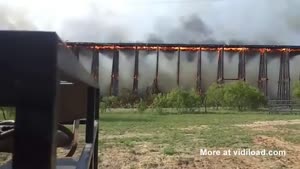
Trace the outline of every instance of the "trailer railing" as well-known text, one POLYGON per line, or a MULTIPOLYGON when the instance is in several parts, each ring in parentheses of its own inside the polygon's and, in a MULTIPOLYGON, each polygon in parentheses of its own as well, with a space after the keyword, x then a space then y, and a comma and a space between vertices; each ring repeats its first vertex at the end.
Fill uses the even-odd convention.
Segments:
POLYGON ((60 39, 55 32, 12 31, 0 31, 0 75, 1 79, 0 88, 0 106, 8 106, 16 108, 16 117, 14 127, 12 161, 5 166, 0 166, 0 168, 5 168, 22 169, 26 168, 35 169, 49 169, 60 168, 69 169, 74 168, 85 169, 89 168, 94 169, 98 168, 98 130, 99 88, 98 81, 81 65, 78 59, 73 53, 60 39), (82 118, 86 118, 86 144, 79 160, 71 157, 58 159, 56 156, 56 142, 57 124, 82 118))

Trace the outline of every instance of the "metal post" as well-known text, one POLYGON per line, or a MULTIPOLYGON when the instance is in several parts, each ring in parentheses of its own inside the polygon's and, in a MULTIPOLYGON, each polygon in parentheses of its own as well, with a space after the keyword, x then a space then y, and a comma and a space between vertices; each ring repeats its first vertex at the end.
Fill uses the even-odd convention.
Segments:
POLYGON ((95 88, 91 87, 88 88, 87 105, 87 111, 86 128, 86 142, 88 143, 92 143, 93 141, 93 132, 95 116, 95 110, 96 104, 95 106, 96 95, 95 88))
MULTIPOLYGON (((96 92, 95 88, 91 87, 88 88, 87 105, 87 110, 86 127, 86 143, 93 143, 94 133, 94 126, 96 106, 96 92)), ((90 169, 93 169, 94 163, 94 158, 92 158, 92 160, 90 164, 90 169)))
POLYGON ((139 52, 136 46, 135 53, 135 57, 134 70, 133 85, 133 93, 137 94, 138 90, 138 84, 139 68, 139 52))
POLYGON ((262 93, 263 91, 264 96, 267 97, 268 95, 268 84, 267 67, 267 57, 265 53, 265 50, 261 50, 260 53, 260 64, 259 69, 258 84, 258 88, 259 88, 262 93))
POLYGON ((224 83, 224 48, 220 49, 218 51, 218 66, 217 79, 217 83, 221 84, 224 83))
POLYGON ((30 40, 23 37, 19 39, 17 44, 13 41, 5 42, 14 45, 10 47, 16 49, 12 54, 3 53, 10 56, 14 59, 19 59, 14 65, 17 71, 13 75, 21 74, 15 81, 14 85, 16 98, 16 115, 13 156, 13 164, 12 168, 17 169, 23 169, 27 168, 34 169, 52 169, 56 168, 56 138, 57 126, 56 105, 58 96, 57 96, 59 84, 57 69, 57 38, 52 38, 50 33, 49 38, 37 38, 33 35, 30 40), (33 64, 33 62, 39 64, 33 64))
POLYGON ((180 57, 181 51, 179 47, 178 51, 177 60, 177 87, 179 87, 180 83, 180 57))
POLYGON ((112 95, 117 96, 119 91, 118 90, 119 86, 118 82, 119 70, 119 52, 120 51, 116 50, 115 49, 113 57, 112 70, 111 80, 110 91, 110 95, 112 95))
POLYGON ((198 93, 201 94, 202 94, 201 79, 202 81, 202 52, 201 47, 198 52, 198 56, 197 69, 197 77, 196 88, 198 93))
POLYGON ((95 115, 95 120, 97 120, 98 121, 98 125, 96 135, 96 137, 94 149, 94 169, 98 169, 98 150, 99 134, 99 122, 100 122, 99 117, 99 112, 100 96, 100 90, 98 89, 96 89, 96 100, 95 105, 96 103, 95 110, 96 108, 95 115))

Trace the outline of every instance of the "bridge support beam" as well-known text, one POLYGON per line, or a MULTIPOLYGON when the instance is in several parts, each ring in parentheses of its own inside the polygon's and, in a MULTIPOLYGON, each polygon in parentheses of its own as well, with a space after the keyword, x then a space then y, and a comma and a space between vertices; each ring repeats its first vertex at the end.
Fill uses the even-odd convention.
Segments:
POLYGON ((197 91, 201 96, 202 92, 202 88, 201 84, 202 76, 202 52, 201 47, 198 52, 198 56, 197 67, 197 74, 196 85, 196 89, 197 91))
POLYGON ((72 50, 78 61, 79 59, 79 57, 80 47, 77 46, 72 49, 74 50, 72 50))
POLYGON ((245 57, 245 51, 243 50, 239 52, 239 57, 238 72, 238 79, 242 81, 246 81, 246 72, 245 68, 246 70, 245 57))
POLYGON ((137 48, 135 50, 135 55, 134 70, 133 85, 133 92, 134 94, 138 94, 138 84, 139 68, 139 52, 137 48))
POLYGON ((289 55, 289 51, 284 51, 281 53, 280 62, 280 69, 279 76, 278 87, 278 91, 277 96, 279 100, 290 100, 290 70, 289 55))
POLYGON ((260 90, 264 95, 266 98, 268 95, 268 83, 267 66, 267 58, 266 54, 264 50, 261 50, 260 53, 260 63, 259 68, 258 83, 258 87, 260 90))
POLYGON ((159 66, 159 52, 160 54, 159 49, 157 46, 156 53, 156 65, 155 78, 153 82, 152 89, 152 93, 159 93, 158 80, 159 66))
POLYGON ((99 78, 99 52, 97 50, 93 50, 92 60, 91 73, 93 77, 97 82, 99 78))
POLYGON ((119 79, 118 81, 119 77, 119 50, 115 50, 113 54, 112 70, 111 77, 110 94, 110 95, 117 96, 119 92, 119 79))
POLYGON ((180 87, 180 59, 181 51, 179 47, 178 51, 177 60, 177 87, 180 87))
POLYGON ((223 84, 224 82, 224 48, 220 49, 218 51, 218 66, 217 79, 217 83, 219 84, 223 84))

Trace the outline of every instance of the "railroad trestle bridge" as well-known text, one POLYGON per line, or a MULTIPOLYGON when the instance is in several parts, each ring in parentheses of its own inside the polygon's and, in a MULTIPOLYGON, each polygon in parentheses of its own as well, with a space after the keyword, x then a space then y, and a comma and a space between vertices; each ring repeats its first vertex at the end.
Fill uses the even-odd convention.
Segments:
POLYGON ((278 78, 277 99, 284 100, 289 100, 291 96, 290 58, 300 54, 300 46, 290 46, 268 45, 226 45, 204 44, 160 44, 138 43, 91 43, 69 42, 68 41, 67 46, 72 49, 78 58, 80 50, 85 49, 91 50, 93 59, 92 64, 92 74, 96 77, 98 77, 99 62, 98 62, 99 52, 104 51, 112 52, 112 57, 111 74, 109 92, 110 95, 119 95, 119 75, 121 70, 119 68, 119 52, 129 50, 134 51, 133 58, 134 56, 134 70, 132 80, 132 92, 137 93, 139 85, 139 71, 144 68, 139 67, 140 51, 145 51, 156 52, 155 75, 153 80, 152 89, 154 93, 160 90, 159 83, 159 65, 161 52, 176 52, 175 57, 177 57, 176 74, 176 83, 179 88, 180 85, 181 57, 181 53, 185 51, 193 52, 197 54, 197 66, 195 67, 197 74, 194 82, 196 89, 199 93, 203 93, 203 76, 202 69, 203 71, 202 54, 204 52, 217 52, 217 67, 216 82, 220 84, 224 83, 226 81, 236 81, 234 80, 246 81, 246 57, 252 57, 253 52, 259 53, 259 69, 257 79, 257 86, 262 93, 268 98, 268 58, 267 54, 269 53, 280 59, 279 71, 278 78), (238 72, 235 78, 226 78, 224 70, 224 52, 234 53, 238 54, 238 72))

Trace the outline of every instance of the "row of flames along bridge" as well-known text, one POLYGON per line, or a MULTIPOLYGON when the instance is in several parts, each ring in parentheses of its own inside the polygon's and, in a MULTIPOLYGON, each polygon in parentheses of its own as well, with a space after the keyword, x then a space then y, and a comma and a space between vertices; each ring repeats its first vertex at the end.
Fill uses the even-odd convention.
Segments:
POLYGON ((91 71, 94 78, 98 78, 99 62, 98 56, 99 51, 106 51, 108 50, 113 52, 110 87, 109 92, 112 95, 119 95, 119 50, 134 50, 134 68, 132 92, 137 93, 139 85, 139 51, 152 51, 156 52, 156 61, 155 78, 153 79, 152 92, 159 92, 158 78, 159 74, 159 65, 160 51, 177 51, 177 71, 176 82, 178 87, 180 83, 180 59, 181 51, 189 51, 197 53, 197 68, 196 89, 200 94, 204 93, 202 86, 202 51, 218 51, 217 76, 216 82, 220 84, 224 83, 226 81, 233 81, 235 80, 246 81, 246 56, 248 52, 259 52, 260 56, 258 77, 257 82, 257 86, 262 93, 268 98, 268 61, 267 53, 280 53, 280 57, 279 76, 277 94, 277 99, 284 100, 289 100, 291 97, 291 89, 290 66, 290 58, 299 54, 300 54, 300 46, 279 46, 245 45, 208 45, 168 44, 147 44, 143 43, 139 44, 135 43, 120 43, 116 44, 104 43, 88 43, 68 42, 67 46, 73 50, 75 55, 79 58, 79 51, 82 49, 88 49, 93 51, 91 71), (224 78, 224 52, 231 52, 238 53, 238 74, 236 78, 224 78))

